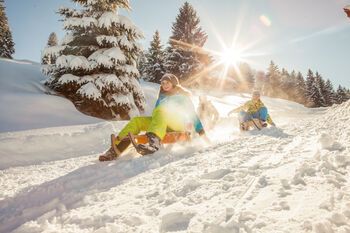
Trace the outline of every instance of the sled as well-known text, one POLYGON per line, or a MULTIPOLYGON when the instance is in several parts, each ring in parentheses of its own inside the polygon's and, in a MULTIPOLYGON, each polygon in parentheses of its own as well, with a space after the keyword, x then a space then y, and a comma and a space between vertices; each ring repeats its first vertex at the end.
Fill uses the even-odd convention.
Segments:
MULTIPOLYGON (((189 132, 167 132, 165 136, 161 142, 163 144, 170 144, 180 142, 190 141, 191 139, 191 133, 189 132)), ((148 143, 148 139, 146 135, 144 134, 140 135, 134 135, 135 142, 138 144, 144 144, 148 143)), ((113 142, 117 139, 114 136, 114 141, 112 138, 112 145, 116 145, 113 142)), ((127 140, 128 137, 125 137, 125 138, 121 140, 127 140)))
MULTIPOLYGON (((111 135, 111 145, 113 149, 114 153, 114 155, 107 155, 106 153, 100 156, 99 157, 99 161, 109 161, 114 160, 121 156, 126 149, 128 148, 131 143, 135 146, 137 144, 144 144, 148 143, 148 139, 146 135, 145 134, 141 135, 132 135, 132 141, 130 136, 129 135, 119 140, 116 135, 112 134, 111 135), (117 146, 116 141, 120 141, 119 142, 118 146, 117 146), (117 148, 118 147, 122 149, 120 150, 117 148)), ((163 140, 160 142, 163 144, 170 144, 174 143, 181 142, 191 141, 191 133, 189 132, 167 132, 163 140)))
POLYGON ((251 129, 256 129, 260 130, 265 127, 262 126, 262 125, 260 120, 258 119, 252 119, 252 120, 241 123, 240 124, 240 130, 243 131, 247 131, 251 129))

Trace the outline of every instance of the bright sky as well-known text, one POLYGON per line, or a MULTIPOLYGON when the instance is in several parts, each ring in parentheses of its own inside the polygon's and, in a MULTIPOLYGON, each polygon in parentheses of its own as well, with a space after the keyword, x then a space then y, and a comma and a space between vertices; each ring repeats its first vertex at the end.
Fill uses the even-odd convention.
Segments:
MULTIPOLYGON (((251 66, 255 69, 266 70, 271 60, 290 71, 294 69, 302 72, 304 76, 309 68, 319 72, 323 77, 331 79, 335 86, 339 84, 350 88, 349 56, 350 52, 350 20, 343 11, 343 7, 350 4, 350 0, 293 0, 287 1, 273 0, 187 0, 194 6, 201 20, 201 25, 209 36, 205 48, 221 52, 223 48, 223 43, 230 47, 234 37, 239 47, 246 47, 245 54, 251 66)), ((16 52, 14 56, 17 59, 27 59, 39 62, 41 51, 46 44, 50 33, 55 31, 60 40, 65 33, 59 15, 55 13, 60 6, 75 6, 68 0, 5 0, 6 10, 15 43, 16 52)), ((131 0, 132 12, 126 13, 145 34, 143 45, 147 48, 155 30, 159 29, 164 45, 168 41, 171 31, 171 27, 184 0, 131 0)))

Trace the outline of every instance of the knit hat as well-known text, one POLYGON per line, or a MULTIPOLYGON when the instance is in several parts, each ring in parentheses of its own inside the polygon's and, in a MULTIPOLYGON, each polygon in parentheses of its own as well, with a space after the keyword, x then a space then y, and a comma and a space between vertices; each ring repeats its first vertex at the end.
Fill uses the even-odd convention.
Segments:
POLYGON ((258 90, 254 90, 252 93, 253 96, 260 96, 260 91, 258 90))
POLYGON ((164 74, 160 80, 161 81, 162 81, 166 80, 170 82, 174 87, 179 85, 180 84, 178 78, 174 75, 169 73, 165 73, 167 74, 164 74))

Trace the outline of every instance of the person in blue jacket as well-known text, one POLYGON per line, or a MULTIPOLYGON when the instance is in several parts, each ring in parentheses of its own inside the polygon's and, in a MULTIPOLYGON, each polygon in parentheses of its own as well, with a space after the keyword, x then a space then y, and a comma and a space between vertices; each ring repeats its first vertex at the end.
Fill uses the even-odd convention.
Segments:
MULTIPOLYGON (((133 117, 126 126, 122 129, 118 135, 116 143, 116 148, 121 152, 129 146, 130 142, 125 142, 119 141, 130 133, 137 136, 140 132, 145 131, 149 142, 148 144, 139 144, 137 149, 144 155, 155 153, 160 148, 161 142, 167 132, 172 131, 181 132, 194 129, 200 136, 205 136, 206 141, 207 139, 203 126, 195 111, 195 109, 191 100, 191 93, 180 85, 178 78, 172 74, 165 74, 161 79, 161 86, 156 104, 151 116, 133 117)), ((105 155, 100 156, 100 160, 103 161, 115 159, 117 156, 112 148, 107 151, 105 155)))

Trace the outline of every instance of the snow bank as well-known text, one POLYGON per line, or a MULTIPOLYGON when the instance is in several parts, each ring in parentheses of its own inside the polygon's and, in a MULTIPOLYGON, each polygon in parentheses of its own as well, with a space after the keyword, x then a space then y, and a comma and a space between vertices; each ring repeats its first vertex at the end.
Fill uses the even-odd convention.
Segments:
POLYGON ((101 122, 100 120, 85 115, 77 111, 72 103, 61 97, 45 94, 50 91, 43 85, 40 82, 46 79, 40 72, 40 64, 35 64, 31 62, 18 61, 14 60, 0 59, 0 132, 14 131, 57 126, 77 125, 101 122))

